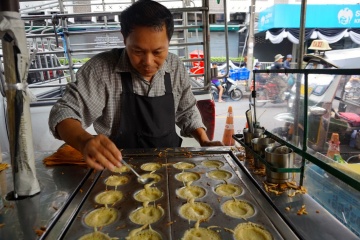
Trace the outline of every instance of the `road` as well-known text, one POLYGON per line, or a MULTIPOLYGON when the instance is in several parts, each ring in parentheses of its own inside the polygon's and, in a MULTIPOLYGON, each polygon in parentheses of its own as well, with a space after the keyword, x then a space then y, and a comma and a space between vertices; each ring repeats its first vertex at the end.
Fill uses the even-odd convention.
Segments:
MULTIPOLYGON (((227 98, 225 103, 218 103, 216 98, 215 109, 216 113, 215 122, 215 129, 214 140, 222 140, 225 125, 228 112, 228 107, 231 106, 233 110, 234 125, 234 129, 235 133, 242 133, 244 127, 246 123, 245 112, 249 108, 249 104, 248 99, 249 94, 245 94, 243 98, 239 101, 232 101, 227 98)), ((273 119, 276 114, 286 112, 286 103, 278 104, 267 103, 264 107, 256 107, 257 119, 260 123, 262 127, 263 126, 268 130, 272 130, 273 128, 282 126, 284 124, 273 119)))

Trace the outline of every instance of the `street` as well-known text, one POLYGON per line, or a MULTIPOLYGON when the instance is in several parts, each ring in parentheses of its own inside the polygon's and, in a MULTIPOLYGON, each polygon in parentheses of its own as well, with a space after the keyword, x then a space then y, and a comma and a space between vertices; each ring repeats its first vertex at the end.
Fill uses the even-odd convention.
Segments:
MULTIPOLYGON (((215 127, 214 140, 222 140, 225 125, 228 112, 228 107, 232 106, 233 111, 234 125, 234 133, 242 133, 244 127, 246 123, 245 111, 249 108, 249 93, 244 93, 244 97, 239 101, 233 101, 229 98, 225 98, 226 102, 222 103, 218 103, 216 98, 215 101, 215 109, 216 113, 215 122, 215 127)), ((262 107, 256 107, 257 121, 261 123, 259 124, 264 127, 268 130, 272 130, 276 127, 282 126, 284 124, 277 121, 272 118, 277 114, 286 112, 286 103, 276 104, 268 103, 262 107)))

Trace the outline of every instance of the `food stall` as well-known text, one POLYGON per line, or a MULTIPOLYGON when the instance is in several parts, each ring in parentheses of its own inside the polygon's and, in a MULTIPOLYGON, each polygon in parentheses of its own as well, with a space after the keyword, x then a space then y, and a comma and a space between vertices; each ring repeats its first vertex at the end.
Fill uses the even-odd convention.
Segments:
MULTIPOLYGON (((123 158, 141 174, 154 179, 151 183, 144 185, 138 182, 134 174, 126 167, 117 169, 113 173, 108 170, 95 171, 86 167, 83 161, 73 149, 63 146, 55 151, 34 151, 30 169, 21 169, 33 173, 39 190, 28 196, 16 196, 14 190, 19 182, 15 180, 18 173, 14 164, 0 172, 1 185, 0 224, 0 239, 86 239, 89 235, 96 239, 144 239, 152 237, 156 239, 190 239, 195 236, 205 239, 245 239, 257 236, 262 239, 359 239, 358 225, 359 213, 358 205, 359 195, 359 181, 350 174, 340 171, 321 160, 321 155, 307 152, 306 144, 291 144, 270 131, 273 126, 262 126, 256 119, 256 103, 253 113, 253 122, 249 126, 263 129, 262 135, 291 149, 291 166, 281 167, 270 165, 254 147, 245 143, 245 132, 233 136, 242 147, 187 148, 123 150, 123 158), (279 184, 269 181, 277 175, 286 176, 279 184), (325 204, 330 203, 344 216, 342 218, 325 204), (257 168, 255 161, 261 166, 257 168)), ((4 163, 15 163, 13 155, 5 153, 1 155, 4 163)))
MULTIPOLYGON (((242 151, 235 151, 229 147, 210 148, 148 149, 124 152, 124 159, 142 175, 154 177, 154 182, 146 186, 138 182, 136 176, 126 168, 119 168, 114 173, 107 170, 96 172, 77 164, 65 164, 46 166, 42 160, 53 154, 49 152, 36 154, 36 169, 42 191, 34 196, 13 201, 4 198, 0 216, 1 225, 0 232, 1 239, 78 239, 87 234, 100 232, 112 238, 127 239, 142 239, 139 234, 158 234, 161 238, 155 239, 181 239, 188 230, 205 231, 198 233, 206 237, 209 232, 219 237, 214 239, 243 239, 234 236, 248 232, 257 232, 268 239, 325 239, 359 239, 356 235, 338 220, 305 191, 294 194, 299 189, 296 185, 283 189, 282 193, 267 192, 264 186, 264 176, 252 170, 242 151), (105 193, 115 195, 101 197, 105 193), (91 216, 99 221, 90 220, 91 216)), ((1 172, 1 194, 7 193, 12 190, 12 178, 10 169, 1 172)), ((314 181, 309 177, 308 181, 314 181)), ((329 177, 328 181, 334 180, 329 177)), ((307 183, 303 186, 307 188, 307 183)))

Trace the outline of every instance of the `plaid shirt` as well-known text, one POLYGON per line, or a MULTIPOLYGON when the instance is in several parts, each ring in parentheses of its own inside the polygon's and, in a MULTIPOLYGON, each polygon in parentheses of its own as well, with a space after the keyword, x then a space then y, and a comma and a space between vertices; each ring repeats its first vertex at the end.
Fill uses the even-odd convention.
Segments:
POLYGON ((126 51, 120 52, 118 48, 113 50, 101 53, 92 58, 80 68, 76 75, 77 82, 67 84, 66 92, 62 98, 55 104, 51 110, 49 120, 49 126, 52 133, 55 137, 59 139, 57 132, 55 131, 56 125, 64 119, 71 118, 80 121, 84 129, 88 128, 92 123, 95 130, 98 134, 104 134, 112 139, 116 136, 120 126, 121 102, 120 96, 122 92, 121 76, 120 72, 130 72, 133 80, 133 89, 136 94, 150 97, 161 96, 165 94, 164 76, 165 72, 169 72, 171 77, 174 100, 175 121, 181 130, 181 136, 189 136, 192 131, 200 127, 205 129, 199 111, 196 106, 196 100, 192 92, 188 74, 182 62, 175 54, 169 53, 167 58, 160 70, 155 75, 151 83, 143 79, 132 67, 129 61, 126 51))

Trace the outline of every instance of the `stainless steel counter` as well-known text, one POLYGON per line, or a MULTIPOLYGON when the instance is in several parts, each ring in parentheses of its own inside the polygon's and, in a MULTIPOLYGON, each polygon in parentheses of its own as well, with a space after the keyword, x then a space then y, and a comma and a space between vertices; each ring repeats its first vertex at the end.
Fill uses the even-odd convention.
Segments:
MULTIPOLYGON (((37 177, 41 188, 41 192, 31 197, 13 201, 6 201, 6 195, 13 190, 12 173, 11 168, 6 169, 0 173, 1 185, 1 195, 3 199, 4 206, 0 211, 0 224, 4 224, 0 228, 0 239, 5 240, 38 239, 37 231, 44 231, 41 238, 45 238, 59 217, 66 208, 69 202, 73 199, 77 192, 85 192, 88 187, 83 180, 93 177, 92 171, 85 167, 81 167, 73 165, 65 165, 50 167, 46 167, 42 161, 45 157, 50 155, 50 152, 44 152, 42 153, 35 153, 37 177)), ((4 157, 3 162, 9 163, 9 156, 4 157)))
POLYGON ((332 215, 320 204, 307 194, 297 194, 293 197, 288 197, 289 190, 280 195, 276 195, 275 193, 267 192, 264 187, 263 182, 266 181, 265 177, 256 174, 249 168, 249 164, 243 162, 242 165, 244 170, 252 179, 254 184, 259 190, 272 204, 276 210, 293 230, 298 234, 301 239, 317 240, 321 240, 325 239, 330 240, 337 240, 341 239, 354 240, 359 238, 351 231, 332 215), (304 204, 308 213, 305 215, 298 215, 297 212, 304 204))
MULTIPOLYGON (((275 239, 358 239, 352 232, 345 227, 307 194, 303 194, 290 198, 285 194, 278 196, 266 193, 261 185, 265 178, 253 174, 236 158, 228 147, 216 147, 218 148, 168 149, 167 151, 151 150, 125 151, 124 154, 129 162, 135 166, 142 173, 146 173, 139 168, 143 162, 161 162, 165 167, 158 172, 164 179, 163 183, 156 184, 164 193, 163 198, 158 201, 166 211, 166 215, 157 223, 152 224, 153 228, 160 231, 164 239, 180 239, 186 229, 194 227, 194 221, 190 221, 179 216, 178 211, 179 206, 187 201, 177 197, 175 189, 180 188, 184 184, 175 180, 174 176, 182 171, 171 167, 175 163, 180 161, 195 163, 194 171, 201 173, 201 179, 192 184, 205 188, 206 194, 201 200, 213 206, 214 213, 208 221, 200 223, 200 227, 206 227, 216 225, 220 226, 222 239, 233 239, 232 233, 224 228, 232 229, 239 223, 250 221, 259 223, 271 232, 275 239), (255 215, 246 220, 230 218, 222 213, 220 207, 225 201, 232 198, 216 196, 213 189, 222 182, 208 178, 208 172, 212 169, 206 169, 201 163, 207 160, 218 160, 224 163, 223 169, 232 173, 232 177, 227 182, 237 184, 244 190, 242 194, 234 198, 244 200, 252 204, 256 210, 255 215), (309 214, 300 216, 295 211, 305 204, 309 214), (284 210, 291 205, 291 211, 284 210)), ((84 216, 91 210, 99 207, 94 201, 94 196, 104 189, 104 179, 111 174, 108 170, 95 173, 86 168, 72 165, 64 166, 45 167, 42 162, 43 158, 51 153, 36 153, 36 164, 37 174, 41 187, 41 193, 30 198, 14 201, 5 201, 5 207, 0 210, 0 224, 4 224, 0 229, 0 239, 76 239, 84 234, 95 231, 84 223, 84 216), (35 230, 45 229, 44 233, 40 238, 36 235, 35 230)), ((110 237, 118 237, 123 240, 132 229, 142 227, 128 221, 128 214, 142 204, 133 199, 133 194, 142 187, 134 181, 133 173, 125 173, 132 181, 130 185, 118 188, 124 192, 125 199, 113 206, 120 214, 115 224, 101 228, 102 232, 109 233, 110 237)), ((2 195, 12 190, 11 169, 1 172, 1 191, 2 195)))

